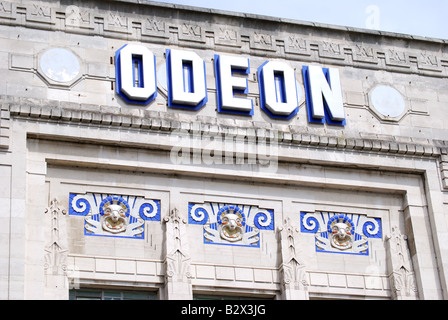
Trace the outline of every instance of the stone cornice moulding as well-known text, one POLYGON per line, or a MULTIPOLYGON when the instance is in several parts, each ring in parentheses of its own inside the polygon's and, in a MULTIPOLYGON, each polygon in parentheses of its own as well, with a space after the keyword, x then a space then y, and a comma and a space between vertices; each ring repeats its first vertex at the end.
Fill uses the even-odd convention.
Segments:
MULTIPOLYGON (((104 127, 115 127, 124 129, 143 130, 165 133, 180 131, 191 133, 195 128, 192 122, 187 122, 175 119, 167 113, 161 112, 142 112, 138 114, 134 113, 124 114, 127 109, 117 108, 115 113, 111 113, 112 108, 108 108, 108 112, 103 112, 96 106, 82 105, 75 103, 64 103, 61 107, 58 102, 51 103, 26 102, 22 103, 14 102, 10 104, 9 109, 10 117, 34 121, 42 121, 58 123, 62 122, 74 125, 92 125, 104 127)), ((306 127, 289 126, 289 131, 280 130, 272 126, 257 127, 258 122, 250 122, 252 131, 248 134, 254 133, 257 139, 271 139, 273 130, 278 132, 278 144, 307 146, 319 148, 333 148, 341 150, 373 152, 389 154, 400 156, 414 156, 440 159, 442 154, 448 150, 448 141, 422 139, 374 134, 360 134, 356 136, 341 137, 323 136, 308 132, 306 127)), ((214 123, 203 122, 198 116, 194 124, 200 124, 200 133, 208 135, 226 135, 242 137, 247 137, 248 133, 248 127, 240 127, 219 123, 219 119, 214 123)))

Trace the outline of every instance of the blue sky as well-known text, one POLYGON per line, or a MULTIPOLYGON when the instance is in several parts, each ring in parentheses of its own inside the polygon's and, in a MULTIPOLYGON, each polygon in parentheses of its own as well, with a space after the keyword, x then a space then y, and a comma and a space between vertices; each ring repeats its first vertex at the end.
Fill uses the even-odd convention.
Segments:
POLYGON ((160 2, 171 3, 232 11, 257 14, 300 20, 371 29, 395 32, 437 38, 448 39, 448 1, 444 0, 273 0, 269 1, 264 0, 157 0, 160 2))

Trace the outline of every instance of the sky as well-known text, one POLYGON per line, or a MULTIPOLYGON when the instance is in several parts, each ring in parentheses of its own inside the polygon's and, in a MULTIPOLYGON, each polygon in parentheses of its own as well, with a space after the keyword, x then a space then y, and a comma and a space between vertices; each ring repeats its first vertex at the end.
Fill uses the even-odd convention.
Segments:
POLYGON ((187 0, 157 0, 161 2, 232 11, 236 12, 257 14, 276 17, 361 28, 401 33, 433 38, 448 39, 448 1, 444 0, 306 0, 187 0))

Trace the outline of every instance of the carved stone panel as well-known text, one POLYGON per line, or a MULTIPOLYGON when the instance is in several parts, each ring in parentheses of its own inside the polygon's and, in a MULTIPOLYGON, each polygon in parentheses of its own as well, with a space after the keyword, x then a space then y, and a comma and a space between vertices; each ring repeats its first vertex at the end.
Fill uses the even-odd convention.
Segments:
POLYGON ((226 27, 219 27, 215 30, 214 34, 215 38, 215 44, 225 46, 241 47, 241 43, 240 36, 239 32, 235 29, 233 29, 226 27))
POLYGON ((132 32, 132 25, 130 19, 127 17, 123 16, 118 12, 110 12, 105 16, 104 23, 104 30, 107 31, 120 33, 131 34, 132 32))
POLYGON ((0 19, 16 20, 17 16, 16 11, 16 5, 12 3, 4 1, 0 1, 0 19))
POLYGON ((164 21, 156 17, 149 17, 144 20, 142 27, 142 36, 147 36, 152 37, 163 38, 167 39, 170 37, 169 32, 169 28, 168 24, 164 21))
POLYGON ((298 236, 299 229, 291 223, 289 218, 285 220, 283 225, 278 228, 280 236, 282 263, 280 269, 283 281, 285 299, 308 299, 308 294, 307 292, 309 285, 306 274, 306 267, 302 259, 298 236))
POLYGON ((276 39, 273 35, 265 34, 257 32, 255 32, 251 35, 250 40, 250 48, 252 49, 256 49, 268 51, 277 51, 276 39))
POLYGON ((286 38, 285 43, 285 52, 288 53, 296 54, 306 56, 311 56, 310 44, 308 40, 302 39, 301 37, 297 37, 292 35, 286 38))
POLYGON ((65 218, 67 211, 59 205, 58 199, 53 199, 51 202, 49 207, 45 210, 47 221, 48 221, 46 231, 46 241, 44 259, 44 268, 46 273, 56 275, 65 275, 67 266, 68 247, 67 242, 67 236, 65 218))
POLYGON ((181 40, 197 42, 205 43, 205 32, 204 28, 199 25, 191 23, 183 23, 179 25, 178 30, 178 36, 179 40, 181 40))
POLYGON ((378 64, 378 60, 377 53, 376 49, 373 47, 367 46, 363 44, 357 44, 353 49, 352 47, 353 57, 353 61, 358 62, 369 63, 374 64, 378 64))
POLYGON ((65 23, 66 27, 73 28, 90 29, 94 29, 94 17, 92 13, 87 10, 83 9, 73 5, 71 5, 66 8, 65 14, 66 16, 65 23))
POLYGON ((413 269, 409 249, 407 242, 407 236, 401 234, 398 227, 392 227, 392 233, 386 236, 387 250, 389 255, 387 260, 390 271, 391 272, 389 278, 391 285, 393 297, 398 300, 413 300, 418 298, 418 292, 415 279, 415 275, 413 269))
POLYGON ((256 206, 244 205, 237 205, 207 202, 205 203, 189 203, 189 223, 194 224, 203 225, 203 235, 204 243, 209 244, 215 244, 239 246, 254 247, 260 247, 261 238, 260 233, 261 230, 274 230, 274 211, 269 209, 262 209, 256 206))
POLYGON ((143 197, 111 195, 90 193, 84 194, 70 194, 69 207, 69 215, 85 216, 84 230, 84 234, 88 236, 100 236, 119 237, 139 239, 144 239, 145 221, 160 221, 160 200, 147 199, 143 197))
POLYGON ((26 21, 54 25, 56 22, 56 14, 55 9, 37 4, 33 4, 27 7, 26 16, 26 21))
POLYGON ((186 221, 182 219, 177 208, 174 209, 170 211, 170 215, 164 218, 164 221, 167 226, 166 235, 166 244, 167 255, 166 266, 167 270, 166 274, 168 278, 172 278, 175 280, 191 279, 190 264, 191 259, 189 251, 189 246, 187 242, 186 231, 185 227, 186 221))
POLYGON ((391 66, 397 67, 410 68, 409 57, 407 53, 405 52, 394 49, 390 49, 385 52, 386 56, 386 65, 391 66))
POLYGON ((421 52, 417 55, 417 59, 418 67, 420 70, 442 72, 443 70, 440 61, 438 57, 434 55, 432 55, 426 52, 421 52))
POLYGON ((323 41, 319 43, 319 57, 324 58, 334 59, 341 60, 345 60, 344 48, 342 45, 335 43, 327 41, 323 41))
POLYGON ((191 300, 193 297, 191 282, 192 277, 191 266, 191 259, 186 227, 188 222, 182 218, 178 209, 175 208, 171 210, 169 215, 164 218, 164 222, 166 227, 165 240, 165 245, 166 257, 165 261, 166 275, 166 283, 163 292, 165 299, 176 300, 191 300))
POLYGON ((301 216, 301 232, 315 234, 316 252, 322 252, 361 255, 369 255, 369 238, 382 238, 382 226, 381 219, 377 218, 370 218, 364 215, 323 212, 306 213, 302 211, 301 216))

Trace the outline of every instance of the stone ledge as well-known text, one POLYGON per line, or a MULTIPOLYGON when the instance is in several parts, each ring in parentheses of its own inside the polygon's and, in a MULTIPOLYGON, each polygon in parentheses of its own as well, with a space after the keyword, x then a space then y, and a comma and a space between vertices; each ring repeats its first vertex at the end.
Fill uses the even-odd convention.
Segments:
POLYGON ((212 124, 200 122, 201 118, 192 123, 174 119, 170 116, 164 117, 164 112, 141 112, 139 117, 133 113, 124 114, 120 108, 107 108, 107 112, 98 111, 98 107, 90 108, 86 105, 64 103, 63 106, 40 106, 27 103, 23 104, 12 103, 9 108, 11 117, 17 117, 35 120, 65 122, 75 124, 91 124, 99 126, 108 126, 167 132, 199 133, 213 136, 217 135, 253 139, 264 139, 268 141, 275 139, 280 143, 285 144, 332 148, 358 151, 387 153, 404 156, 440 157, 441 153, 440 148, 448 144, 448 142, 439 141, 433 142, 428 140, 415 142, 413 138, 388 136, 371 134, 366 138, 362 136, 345 138, 337 137, 320 136, 306 132, 299 132, 298 127, 289 126, 289 131, 281 131, 271 127, 270 129, 257 127, 257 122, 250 122, 252 126, 247 128, 239 127, 228 124, 212 124))

